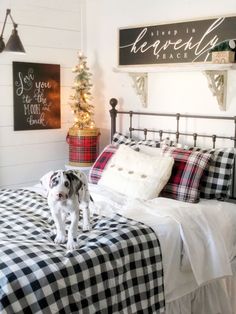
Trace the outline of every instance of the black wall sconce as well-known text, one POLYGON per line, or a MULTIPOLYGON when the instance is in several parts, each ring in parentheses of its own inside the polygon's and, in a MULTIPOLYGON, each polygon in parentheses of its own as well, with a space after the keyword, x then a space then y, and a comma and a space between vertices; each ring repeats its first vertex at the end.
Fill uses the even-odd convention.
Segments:
POLYGON ((18 52, 25 53, 25 50, 20 39, 18 35, 17 28, 18 25, 15 23, 11 15, 11 10, 9 9, 7 9, 5 18, 2 30, 0 37, 0 53, 4 51, 14 52, 18 52), (5 44, 3 39, 3 35, 4 31, 8 16, 10 16, 10 18, 13 24, 14 30, 13 28, 12 33, 6 45, 5 44))

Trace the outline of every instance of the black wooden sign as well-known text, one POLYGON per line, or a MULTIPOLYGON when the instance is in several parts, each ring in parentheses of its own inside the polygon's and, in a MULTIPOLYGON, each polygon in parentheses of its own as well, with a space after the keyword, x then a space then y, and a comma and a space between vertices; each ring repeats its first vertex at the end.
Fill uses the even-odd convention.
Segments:
POLYGON ((13 62, 13 79, 14 101, 14 130, 25 130, 48 129, 60 128, 61 124, 60 111, 60 65, 52 64, 31 63, 21 62, 13 62))
POLYGON ((236 39, 236 16, 224 17, 178 23, 129 28, 123 28, 119 30, 119 65, 143 65, 158 64, 179 63, 202 62, 212 61, 209 53, 210 49, 225 40, 236 39))

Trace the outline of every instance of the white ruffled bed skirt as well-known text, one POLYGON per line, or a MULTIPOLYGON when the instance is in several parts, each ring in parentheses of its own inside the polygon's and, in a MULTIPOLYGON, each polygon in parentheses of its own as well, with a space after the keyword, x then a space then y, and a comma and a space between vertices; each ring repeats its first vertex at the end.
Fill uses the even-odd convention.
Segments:
POLYGON ((205 285, 200 287, 193 292, 186 295, 181 298, 166 304, 166 309, 165 314, 229 314, 236 314, 236 274, 234 277, 230 277, 213 281, 205 285))

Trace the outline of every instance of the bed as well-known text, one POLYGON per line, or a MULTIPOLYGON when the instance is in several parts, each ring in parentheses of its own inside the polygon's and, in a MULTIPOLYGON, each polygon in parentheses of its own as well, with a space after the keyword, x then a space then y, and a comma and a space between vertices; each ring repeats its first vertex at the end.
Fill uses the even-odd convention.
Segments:
MULTIPOLYGON (((231 314, 236 313, 234 297, 236 290, 236 216, 234 170, 234 148, 227 148, 222 151, 215 148, 218 138, 227 139, 222 136, 181 132, 179 121, 183 115, 172 115, 176 120, 177 130, 157 130, 137 127, 133 127, 133 116, 142 114, 116 110, 117 100, 111 99, 111 144, 107 145, 98 157, 89 173, 90 191, 94 200, 91 231, 83 232, 79 224, 78 248, 72 252, 68 252, 65 245, 58 245, 53 242, 54 236, 53 224, 47 203, 45 186, 41 184, 23 189, 1 189, 0 194, 0 310, 1 314, 24 313, 59 313, 108 314, 113 313, 218 314, 231 314), (218 169, 218 176, 212 182, 206 181, 201 189, 203 178, 217 151, 217 159, 214 166, 218 169), (117 132, 117 115, 128 115, 130 123, 128 136, 117 132), (198 150, 196 141, 200 136, 212 138, 213 150, 198 150), (180 135, 193 137, 194 147, 180 148, 180 135), (177 176, 173 181, 173 173, 183 166, 183 160, 191 178, 177 176), (144 138, 138 140, 134 135, 135 131, 144 134, 144 138), (148 138, 148 133, 160 135, 158 140, 148 138), (174 135, 174 141, 165 138, 165 133, 174 135)), ((236 138, 235 133, 227 138, 235 148, 236 138)), ((235 117, 225 117, 227 121, 231 120, 235 124, 235 117)), ((223 118, 204 116, 211 119, 223 118)))

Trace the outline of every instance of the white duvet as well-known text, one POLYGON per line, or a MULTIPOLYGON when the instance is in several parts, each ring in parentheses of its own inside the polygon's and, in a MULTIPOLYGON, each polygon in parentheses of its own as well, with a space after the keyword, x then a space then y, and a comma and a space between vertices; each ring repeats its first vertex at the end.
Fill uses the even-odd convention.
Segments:
POLYGON ((236 231, 236 205, 231 203, 221 202, 214 200, 203 200, 196 204, 191 204, 164 198, 157 198, 150 201, 143 201, 136 199, 129 199, 125 198, 121 195, 101 186, 94 185, 90 185, 90 190, 95 203, 96 210, 102 215, 112 216, 115 212, 130 218, 144 223, 150 226, 156 233, 159 239, 162 248, 166 301, 169 302, 175 300, 189 293, 194 290, 199 286, 218 278, 232 275, 231 261, 235 255, 236 231))

